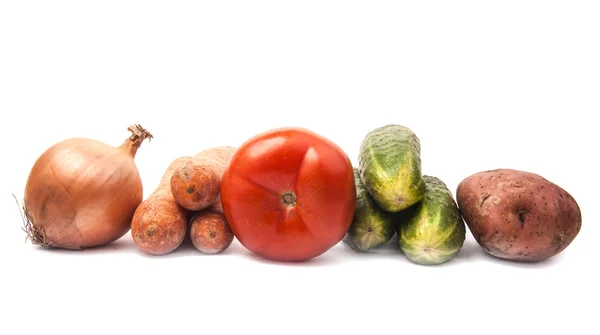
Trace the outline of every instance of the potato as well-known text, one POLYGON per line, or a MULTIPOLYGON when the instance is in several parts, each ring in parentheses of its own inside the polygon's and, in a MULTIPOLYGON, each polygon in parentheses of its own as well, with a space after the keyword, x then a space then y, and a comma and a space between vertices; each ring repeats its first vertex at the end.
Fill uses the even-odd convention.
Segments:
POLYGON ((476 241, 490 254, 499 258, 520 261, 540 261, 560 253, 574 240, 581 228, 582 220, 580 208, 572 196, 559 186, 534 173, 509 169, 497 169, 476 173, 466 178, 458 185, 456 196, 460 211, 476 241))

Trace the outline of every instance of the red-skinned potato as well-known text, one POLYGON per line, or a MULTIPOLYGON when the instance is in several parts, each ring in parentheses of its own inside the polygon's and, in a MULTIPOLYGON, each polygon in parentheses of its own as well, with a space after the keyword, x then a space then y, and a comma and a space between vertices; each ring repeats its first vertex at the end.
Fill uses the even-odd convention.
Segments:
POLYGON ((457 187, 457 201, 462 215, 476 241, 490 254, 499 258, 520 261, 541 261, 562 252, 574 239, 581 229, 582 219, 580 208, 572 196, 559 186, 534 173, 510 169, 497 169, 476 173, 466 178, 457 187))

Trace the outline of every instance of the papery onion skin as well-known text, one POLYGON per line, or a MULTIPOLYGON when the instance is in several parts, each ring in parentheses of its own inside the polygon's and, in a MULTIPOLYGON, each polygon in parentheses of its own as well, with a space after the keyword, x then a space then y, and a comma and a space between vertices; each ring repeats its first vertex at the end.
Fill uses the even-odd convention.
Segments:
POLYGON ((153 138, 150 133, 137 124, 128 128, 133 134, 118 148, 93 139, 81 138, 73 138, 62 141, 49 148, 36 160, 29 174, 24 193, 24 206, 26 218, 30 225, 29 235, 33 243, 56 248, 77 249, 101 246, 115 241, 126 234, 130 228, 133 215, 143 196, 143 186, 134 158, 137 150, 145 138, 153 138))

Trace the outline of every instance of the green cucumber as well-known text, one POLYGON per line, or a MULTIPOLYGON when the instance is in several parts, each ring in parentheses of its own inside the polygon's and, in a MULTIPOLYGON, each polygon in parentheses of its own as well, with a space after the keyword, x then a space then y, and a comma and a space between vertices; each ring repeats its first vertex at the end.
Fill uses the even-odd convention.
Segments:
POLYGON ((423 198, 425 191, 425 186, 421 170, 420 141, 414 132, 408 128, 400 125, 387 125, 375 129, 369 132, 362 141, 359 154, 359 168, 362 181, 369 192, 381 208, 389 212, 398 212, 412 206, 423 198))
POLYGON ((367 251, 387 243, 393 236, 396 233, 393 215, 380 209, 374 200, 363 185, 359 175, 358 169, 354 168, 354 174, 357 198, 354 216, 352 223, 343 241, 354 249, 360 251, 367 251))
POLYGON ((435 177, 424 176, 426 190, 424 199, 410 208, 397 214, 397 230, 399 246, 407 257, 415 263, 429 265, 445 263, 454 257, 459 252, 463 245, 466 237, 466 227, 452 194, 443 181, 435 177))

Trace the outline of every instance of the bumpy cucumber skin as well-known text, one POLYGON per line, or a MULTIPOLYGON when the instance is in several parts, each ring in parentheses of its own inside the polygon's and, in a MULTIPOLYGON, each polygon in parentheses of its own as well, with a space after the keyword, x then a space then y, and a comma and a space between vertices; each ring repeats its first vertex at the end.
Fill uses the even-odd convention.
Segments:
POLYGON ((400 125, 388 125, 374 129, 369 132, 362 141, 359 154, 359 167, 361 179, 369 192, 381 208, 389 212, 398 212, 407 208, 418 202, 423 198, 425 191, 425 185, 422 175, 420 152, 420 140, 412 130, 400 125))
POLYGON ((380 209, 361 181, 358 169, 354 168, 354 173, 357 197, 356 207, 352 223, 344 240, 345 243, 355 250, 365 252, 382 245, 388 242, 396 233, 393 215, 380 209), (370 227, 371 231, 367 231, 370 227))
POLYGON ((427 265, 432 265, 445 263, 457 255, 464 243, 466 236, 466 227, 457 205, 445 183, 436 177, 424 176, 426 187, 424 199, 410 208, 398 214, 397 229, 399 246, 408 258, 415 263, 427 265))

